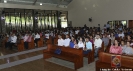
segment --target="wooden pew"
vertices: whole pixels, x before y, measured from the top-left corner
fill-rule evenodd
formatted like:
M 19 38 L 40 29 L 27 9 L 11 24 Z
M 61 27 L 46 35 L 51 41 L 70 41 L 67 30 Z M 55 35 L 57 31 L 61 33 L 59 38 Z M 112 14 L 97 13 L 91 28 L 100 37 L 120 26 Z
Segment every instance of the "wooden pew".
M 4 37 L 6 38 L 2 41 L 2 47 L 5 47 L 5 43 L 8 41 L 8 37 Z
M 99 60 L 96 61 L 96 71 L 102 71 L 99 69 L 111 69 L 114 67 L 111 67 L 111 56 L 116 54 L 104 53 L 106 52 L 100 52 L 99 56 Z M 121 58 L 121 67 L 119 68 L 124 68 L 133 69 L 133 57 L 125 56 L 122 55 Z
M 19 51 L 23 51 L 25 49 L 24 46 L 24 40 L 20 40 L 20 43 L 17 44 L 18 50 Z
M 106 48 L 105 52 L 109 53 L 109 52 L 111 45 L 111 39 L 110 39 L 107 47 Z
M 46 44 L 52 44 L 52 36 L 50 36 L 48 40 L 47 39 Z
M 101 47 L 98 51 L 99 52 L 97 53 L 104 52 L 104 42 L 102 42 Z
M 93 47 L 91 52 L 86 55 L 83 56 L 88 58 L 88 64 L 91 64 L 89 63 L 94 62 L 94 56 L 95 50 L 94 49 L 94 45 L 93 43 Z
M 39 47 L 43 47 L 44 45 L 43 41 L 43 37 L 42 36 L 38 42 L 37 43 L 38 48 Z
M 83 67 L 83 49 L 77 49 L 66 47 L 61 47 L 54 45 L 48 44 L 47 47 L 47 49 L 43 51 L 43 53 L 44 59 L 45 59 L 49 58 L 54 57 L 69 61 L 74 63 L 75 69 L 75 70 L 80 68 Z M 58 47 L 61 48 L 61 54 L 56 54 L 54 53 L 55 51 Z
M 54 45 L 57 45 L 58 43 L 58 38 L 55 38 L 54 41 Z
M 28 43 L 29 50 L 30 49 L 31 49 L 35 48 L 34 39 L 32 36 L 31 42 Z

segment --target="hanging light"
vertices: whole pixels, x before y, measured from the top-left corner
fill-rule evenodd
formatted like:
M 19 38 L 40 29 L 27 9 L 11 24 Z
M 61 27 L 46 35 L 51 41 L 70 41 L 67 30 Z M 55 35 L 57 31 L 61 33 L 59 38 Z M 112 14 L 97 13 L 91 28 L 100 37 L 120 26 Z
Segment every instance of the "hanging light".
M 42 3 L 39 4 L 42 5 Z
M 4 0 L 4 3 L 7 3 L 7 0 Z

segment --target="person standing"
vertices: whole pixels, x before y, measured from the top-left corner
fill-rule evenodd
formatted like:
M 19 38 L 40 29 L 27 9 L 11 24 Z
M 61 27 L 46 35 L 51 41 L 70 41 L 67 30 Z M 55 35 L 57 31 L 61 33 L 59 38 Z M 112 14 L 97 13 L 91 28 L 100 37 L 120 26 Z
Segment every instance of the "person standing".
M 106 25 L 107 31 L 107 33 L 110 29 L 110 26 L 109 21 Z

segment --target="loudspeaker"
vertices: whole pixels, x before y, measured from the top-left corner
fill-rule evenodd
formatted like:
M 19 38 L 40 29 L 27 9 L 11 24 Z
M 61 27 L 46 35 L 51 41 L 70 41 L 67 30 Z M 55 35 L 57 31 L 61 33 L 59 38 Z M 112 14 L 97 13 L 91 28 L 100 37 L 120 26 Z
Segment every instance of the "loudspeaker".
M 89 22 L 92 22 L 92 18 L 89 18 Z

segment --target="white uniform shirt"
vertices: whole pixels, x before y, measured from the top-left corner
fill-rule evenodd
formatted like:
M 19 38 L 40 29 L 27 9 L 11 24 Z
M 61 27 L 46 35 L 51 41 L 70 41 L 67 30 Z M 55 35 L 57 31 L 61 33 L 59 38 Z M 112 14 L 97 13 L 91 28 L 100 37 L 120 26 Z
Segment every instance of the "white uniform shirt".
M 17 39 L 17 37 L 16 36 L 12 36 L 11 39 L 11 43 L 16 43 Z
M 100 38 L 99 39 L 95 39 L 94 44 L 95 47 L 97 48 L 101 47 L 102 41 Z
M 64 46 L 69 46 L 71 40 L 68 38 L 64 40 Z
M 79 30 L 77 30 L 76 29 L 75 34 L 78 34 L 79 32 Z
M 40 37 L 39 33 L 38 35 L 37 33 L 35 36 L 35 39 L 39 39 Z
M 63 46 L 64 42 L 64 40 L 62 39 L 58 39 L 58 46 Z
M 124 36 L 123 32 L 122 34 L 118 34 L 118 36 L 123 38 Z
M 84 43 L 79 41 L 78 44 L 79 49 L 80 48 L 83 47 L 84 48 L 85 47 Z
M 47 33 L 46 32 L 45 36 L 48 40 L 49 38 L 49 34 Z

